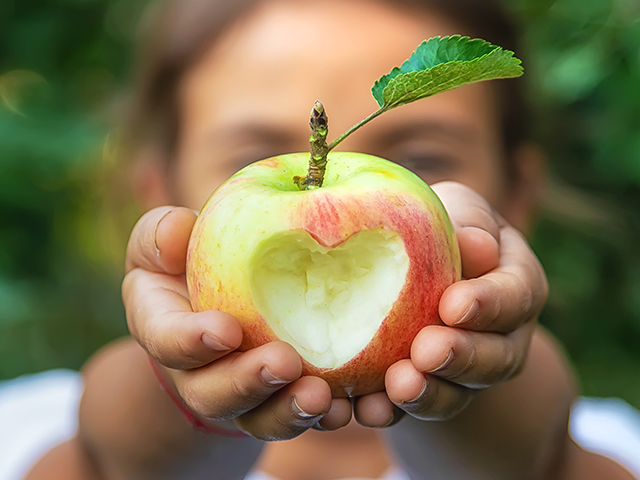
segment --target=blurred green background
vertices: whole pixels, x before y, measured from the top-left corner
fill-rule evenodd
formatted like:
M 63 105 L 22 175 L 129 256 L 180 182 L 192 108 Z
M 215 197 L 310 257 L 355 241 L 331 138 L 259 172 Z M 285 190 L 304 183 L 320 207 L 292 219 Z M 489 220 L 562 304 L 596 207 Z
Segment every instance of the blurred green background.
M 0 380 L 55 367 L 79 368 L 88 356 L 107 341 L 127 333 L 119 293 L 125 237 L 136 216 L 110 150 L 109 129 L 117 115 L 114 106 L 126 80 L 137 25 L 145 0 L 0 0 Z M 551 183 L 545 208 L 531 240 L 547 271 L 552 292 L 542 320 L 564 343 L 582 379 L 585 393 L 600 396 L 620 396 L 640 408 L 640 3 L 635 0 L 509 0 L 508 4 L 522 21 L 527 48 L 531 97 L 540 116 L 539 134 L 549 154 Z

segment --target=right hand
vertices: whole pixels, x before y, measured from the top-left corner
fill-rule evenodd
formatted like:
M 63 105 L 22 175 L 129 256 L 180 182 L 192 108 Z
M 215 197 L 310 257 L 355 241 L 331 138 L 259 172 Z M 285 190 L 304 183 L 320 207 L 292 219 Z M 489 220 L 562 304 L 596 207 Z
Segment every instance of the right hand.
M 237 319 L 226 313 L 214 311 L 193 312 L 188 295 L 185 275 L 187 244 L 197 215 L 191 210 L 179 207 L 159 207 L 145 214 L 134 227 L 127 249 L 126 274 L 122 289 L 130 333 L 164 372 L 165 377 L 187 406 L 204 422 L 232 421 L 230 428 L 238 428 L 256 438 L 264 440 L 282 440 L 296 437 L 311 427 L 334 430 L 346 425 L 351 420 L 351 406 L 348 399 L 332 399 L 329 385 L 318 377 L 301 377 L 301 360 L 295 349 L 285 342 L 273 342 L 246 352 L 236 351 L 242 340 L 242 329 Z

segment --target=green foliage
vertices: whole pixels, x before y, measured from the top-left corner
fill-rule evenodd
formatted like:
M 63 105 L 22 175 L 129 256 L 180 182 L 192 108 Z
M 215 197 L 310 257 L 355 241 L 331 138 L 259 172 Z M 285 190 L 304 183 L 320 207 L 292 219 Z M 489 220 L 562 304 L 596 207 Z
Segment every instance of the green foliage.
M 107 341 L 126 332 L 119 293 L 120 265 L 114 262 L 114 250 L 122 251 L 123 245 L 116 245 L 104 232 L 100 211 L 105 200 L 103 195 L 105 166 L 102 161 L 102 149 L 109 126 L 107 114 L 127 69 L 126 61 L 131 39 L 125 34 L 141 3 L 128 1 L 68 1 L 14 0 L 0 3 L 0 379 L 54 367 L 79 368 L 89 355 Z
M 541 321 L 558 336 L 567 349 L 580 375 L 585 393 L 602 396 L 621 396 L 640 408 L 640 196 L 640 3 L 634 0 L 514 0 L 509 3 L 524 21 L 526 43 L 531 54 L 525 60 L 528 81 L 539 119 L 539 136 L 547 152 L 554 185 L 547 194 L 547 204 L 533 235 L 533 245 L 545 268 L 551 285 L 551 295 Z
M 504 50 L 481 39 L 472 39 L 458 35 L 453 36 L 435 37 L 421 43 L 408 59 L 399 67 L 394 67 L 389 74 L 385 75 L 376 81 L 372 89 L 372 93 L 380 108 L 393 108 L 468 84 L 494 79 L 519 77 L 523 72 L 520 60 L 514 57 L 512 52 Z

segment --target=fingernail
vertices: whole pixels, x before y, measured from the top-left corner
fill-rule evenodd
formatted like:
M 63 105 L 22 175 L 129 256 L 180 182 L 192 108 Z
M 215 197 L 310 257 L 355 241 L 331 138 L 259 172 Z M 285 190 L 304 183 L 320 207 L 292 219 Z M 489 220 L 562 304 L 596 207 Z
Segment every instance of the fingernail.
M 452 347 L 449 351 L 448 355 L 444 362 L 442 363 L 437 367 L 436 368 L 429 371 L 426 373 L 433 373 L 441 371 L 445 369 L 453 362 L 454 358 L 454 350 Z
M 260 375 L 263 381 L 270 386 L 283 385 L 291 382 L 275 376 L 269 371 L 267 367 L 263 367 L 260 371 Z
M 202 334 L 201 339 L 202 343 L 207 347 L 212 350 L 221 352 L 223 351 L 227 351 L 231 349 L 231 347 L 225 345 L 212 335 L 206 332 Z
M 293 414 L 298 417 L 302 419 L 309 419 L 317 417 L 321 415 L 322 414 L 310 414 L 301 409 L 297 402 L 296 398 L 292 396 L 291 405 L 291 409 Z
M 157 241 L 157 235 L 159 227 L 162 222 L 173 210 L 172 208 L 171 210 L 167 211 L 160 219 L 156 225 L 154 232 L 154 244 L 156 249 L 156 253 L 159 257 L 160 253 L 160 250 Z
M 429 384 L 428 380 L 425 377 L 424 381 L 423 386 L 420 392 L 417 396 L 410 400 L 401 403 L 404 405 L 417 403 L 422 400 L 425 396 L 428 390 Z
M 480 313 L 480 305 L 478 300 L 475 298 L 472 304 L 462 317 L 461 319 L 454 323 L 454 325 L 458 325 L 470 323 L 474 321 L 479 317 Z

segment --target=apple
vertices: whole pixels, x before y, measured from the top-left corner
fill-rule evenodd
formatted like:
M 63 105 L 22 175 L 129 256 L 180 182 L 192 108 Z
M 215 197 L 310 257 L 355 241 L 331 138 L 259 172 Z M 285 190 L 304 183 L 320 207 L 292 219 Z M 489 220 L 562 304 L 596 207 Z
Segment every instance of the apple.
M 212 194 L 195 223 L 187 253 L 187 282 L 191 304 L 195 311 L 220 310 L 236 316 L 243 328 L 242 351 L 278 340 L 289 342 L 302 357 L 304 375 L 317 375 L 328 382 L 334 396 L 357 396 L 383 390 L 385 370 L 398 360 L 409 357 L 412 341 L 423 327 L 441 322 L 438 313 L 439 299 L 447 287 L 460 279 L 461 261 L 454 230 L 442 204 L 426 183 L 409 171 L 389 161 L 363 154 L 331 152 L 348 136 L 386 111 L 467 84 L 499 78 L 513 78 L 522 75 L 521 63 L 512 52 L 480 39 L 457 36 L 433 38 L 421 43 L 407 61 L 376 81 L 371 92 L 380 108 L 327 144 L 328 120 L 323 104 L 316 100 L 310 114 L 310 152 L 278 156 L 255 163 L 238 172 Z
M 454 230 L 443 206 L 429 186 L 413 173 L 390 161 L 358 153 L 330 152 L 322 188 L 302 190 L 291 179 L 306 174 L 310 153 L 288 154 L 256 162 L 237 173 L 215 191 L 205 205 L 195 224 L 188 248 L 187 279 L 190 300 L 195 311 L 218 310 L 233 314 L 242 325 L 244 335 L 240 350 L 245 351 L 276 340 L 287 341 L 302 357 L 304 375 L 319 376 L 327 381 L 336 397 L 357 396 L 383 390 L 385 370 L 398 360 L 409 357 L 412 341 L 423 327 L 439 323 L 438 306 L 441 295 L 448 286 L 460 279 L 461 262 Z

